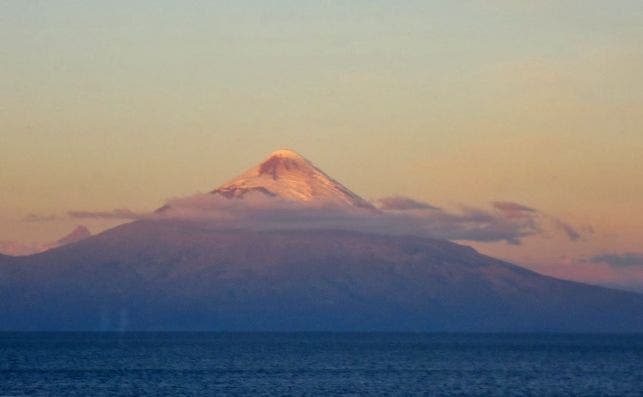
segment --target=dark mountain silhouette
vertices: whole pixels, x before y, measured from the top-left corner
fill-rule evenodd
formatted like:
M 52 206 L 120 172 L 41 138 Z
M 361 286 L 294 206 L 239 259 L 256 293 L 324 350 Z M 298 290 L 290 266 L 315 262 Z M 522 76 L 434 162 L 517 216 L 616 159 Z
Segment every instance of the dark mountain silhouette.
M 250 330 L 386 330 L 537 331 L 630 332 L 643 330 L 643 296 L 636 294 L 555 279 L 482 255 L 469 248 L 446 241 L 408 236 L 385 236 L 338 230 L 279 231 L 219 230 L 208 223 L 146 220 L 124 225 L 85 240 L 30 257 L 0 257 L 0 328 L 7 330 L 23 329 Z
M 81 240 L 35 255 L 20 257 L 0 256 L 0 330 L 203 330 L 288 331 L 536 331 L 611 332 L 643 332 L 643 295 L 582 284 L 548 277 L 481 254 L 468 247 L 443 240 L 407 235 L 392 235 L 325 228 L 306 228 L 305 221 L 295 230 L 235 226 L 234 218 L 223 222 L 197 217 L 183 218 L 171 215 L 182 213 L 173 202 L 148 217 L 90 237 L 82 229 L 73 234 Z M 272 154 L 266 161 L 204 197 L 239 203 L 254 196 L 261 198 L 262 211 L 271 212 L 270 199 L 279 203 L 276 219 L 287 214 L 283 202 L 295 202 L 299 217 L 302 206 L 341 208 L 346 211 L 378 212 L 375 207 L 320 171 L 297 153 L 282 150 Z M 195 201 L 202 205 L 203 196 L 178 202 L 181 206 Z

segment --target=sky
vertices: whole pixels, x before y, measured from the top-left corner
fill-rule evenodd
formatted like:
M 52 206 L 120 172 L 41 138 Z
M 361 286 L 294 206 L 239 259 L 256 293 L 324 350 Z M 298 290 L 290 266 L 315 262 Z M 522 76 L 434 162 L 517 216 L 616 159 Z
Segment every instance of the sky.
M 170 198 L 211 190 L 283 146 L 293 148 L 359 194 L 371 200 L 394 195 L 411 197 L 441 208 L 490 207 L 494 201 L 518 203 L 575 228 L 581 238 L 571 240 L 556 230 L 536 234 L 514 245 L 503 242 L 466 242 L 483 251 L 552 275 L 643 290 L 643 1 L 524 1 L 254 1 L 39 1 L 3 0 L 0 4 L 0 241 L 39 243 L 55 240 L 81 222 L 97 233 L 124 220 L 117 217 L 74 218 L 68 212 L 152 211 Z

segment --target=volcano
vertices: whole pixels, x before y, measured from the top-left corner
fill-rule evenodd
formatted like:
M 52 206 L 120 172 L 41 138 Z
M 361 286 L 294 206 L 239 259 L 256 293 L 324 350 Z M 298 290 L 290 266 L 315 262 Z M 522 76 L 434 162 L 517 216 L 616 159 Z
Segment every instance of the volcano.
M 257 192 L 286 200 L 303 202 L 313 205 L 339 205 L 373 209 L 372 205 L 327 175 L 309 161 L 294 151 L 287 149 L 282 149 L 274 152 L 262 163 L 216 189 L 211 193 L 221 195 L 227 198 L 241 198 L 249 192 Z
M 330 228 L 253 228 L 230 221 L 222 223 L 212 218 L 171 216 L 174 209 L 189 200 L 169 203 L 153 215 L 36 255 L 20 257 L 0 256 L 0 330 L 209 330 L 232 331 L 464 331 L 477 332 L 506 331 L 643 332 L 643 295 L 551 278 L 479 253 L 469 247 L 444 240 L 412 235 L 401 235 Z M 295 203 L 295 208 L 342 208 L 346 213 L 378 211 L 374 206 L 333 179 L 293 150 L 279 150 L 240 176 L 198 198 L 226 204 L 247 203 L 259 199 L 264 210 L 276 212 L 278 216 L 299 216 L 303 213 L 286 214 L 290 207 L 282 203 Z
M 211 196 L 234 200 L 241 200 L 253 196 L 265 199 L 317 208 L 329 207 L 340 208 L 345 210 L 356 209 L 377 210 L 372 204 L 351 191 L 339 182 L 330 177 L 308 160 L 293 150 L 287 149 L 281 149 L 271 153 L 264 161 L 210 192 Z M 165 212 L 172 209 L 172 204 L 167 204 L 156 212 Z

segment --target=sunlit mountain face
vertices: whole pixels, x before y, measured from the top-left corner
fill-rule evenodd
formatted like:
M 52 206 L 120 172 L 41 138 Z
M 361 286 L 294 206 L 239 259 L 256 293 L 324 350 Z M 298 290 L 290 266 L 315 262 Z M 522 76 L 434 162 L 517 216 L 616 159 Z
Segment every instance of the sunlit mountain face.
M 208 193 L 174 199 L 151 214 L 91 237 L 78 228 L 63 245 L 36 255 L 21 257 L 0 256 L 0 329 L 73 330 L 317 330 L 458 331 L 573 331 L 580 332 L 643 331 L 643 295 L 551 278 L 481 254 L 468 247 L 431 234 L 433 223 L 451 221 L 445 214 L 421 217 L 404 215 L 407 210 L 432 213 L 440 209 L 407 200 L 391 200 L 378 207 L 354 193 L 292 150 L 278 150 L 258 165 Z M 451 233 L 473 233 L 468 219 L 463 228 L 453 229 Z
M 220 204 L 240 204 L 252 201 L 262 201 L 264 206 L 272 207 L 287 206 L 302 208 L 332 208 L 349 211 L 358 209 L 376 211 L 375 206 L 351 191 L 343 185 L 326 174 L 312 163 L 293 150 L 287 149 L 281 149 L 270 154 L 267 159 L 233 179 L 213 190 L 207 195 L 200 195 L 177 200 L 162 207 L 156 212 L 168 214 L 175 210 L 185 209 L 191 207 L 198 208 L 197 201 L 204 205 L 209 202 L 213 205 Z
M 211 193 L 228 198 L 241 198 L 249 192 L 256 192 L 285 200 L 320 206 L 335 205 L 339 206 L 374 209 L 372 205 L 329 176 L 293 150 L 283 149 L 274 152 L 262 163 L 216 189 Z

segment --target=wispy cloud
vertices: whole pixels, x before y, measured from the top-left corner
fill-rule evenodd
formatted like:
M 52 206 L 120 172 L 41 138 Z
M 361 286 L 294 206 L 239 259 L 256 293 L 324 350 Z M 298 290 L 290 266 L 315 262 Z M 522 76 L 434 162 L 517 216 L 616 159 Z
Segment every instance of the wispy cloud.
M 579 231 L 568 223 L 554 216 L 545 213 L 537 209 L 519 203 L 508 201 L 496 201 L 492 203 L 493 208 L 500 212 L 505 217 L 511 219 L 531 219 L 535 222 L 542 224 L 549 223 L 550 227 L 561 232 L 571 241 L 577 241 L 581 239 L 582 235 Z
M 105 210 L 71 210 L 62 215 L 56 214 L 41 214 L 31 213 L 22 218 L 22 222 L 37 223 L 54 222 L 67 219 L 94 219 L 117 220 L 131 220 L 143 218 L 147 215 L 143 213 L 138 213 L 126 208 L 119 208 L 121 209 Z
M 453 210 L 442 209 L 426 202 L 403 196 L 388 197 L 377 200 L 377 211 L 360 210 L 337 207 L 313 207 L 259 194 L 246 196 L 242 199 L 229 199 L 219 195 L 199 194 L 193 196 L 169 200 L 162 210 L 152 213 L 140 213 L 124 208 L 106 211 L 76 210 L 66 212 L 66 218 L 88 220 L 132 220 L 154 218 L 177 218 L 213 221 L 222 226 L 269 229 L 314 228 L 332 228 L 347 229 L 384 234 L 412 234 L 452 240 L 483 242 L 494 242 L 503 241 L 517 246 L 526 238 L 537 235 L 544 235 L 553 230 L 559 231 L 572 241 L 580 239 L 582 234 L 567 223 L 557 218 L 547 215 L 532 207 L 511 201 L 493 201 L 489 209 L 463 205 Z M 65 219 L 61 216 L 31 214 L 23 219 L 29 222 L 44 222 Z
M 589 258 L 586 262 L 593 263 L 602 263 L 610 265 L 616 267 L 634 267 L 643 266 L 643 253 L 628 252 L 626 253 L 606 253 Z
M 398 210 L 402 211 L 409 210 L 425 210 L 430 209 L 435 210 L 440 209 L 428 203 L 402 196 L 392 196 L 379 199 L 377 203 L 380 209 L 387 210 Z
M 509 218 L 524 218 L 531 217 L 534 213 L 539 212 L 534 209 L 518 203 L 507 201 L 496 201 L 492 202 L 492 206 L 497 210 L 503 213 L 503 215 Z
M 127 220 L 140 219 L 145 215 L 137 213 L 125 208 L 121 209 L 116 209 L 109 211 L 68 211 L 67 214 L 70 218 L 77 219 L 100 219 Z
M 559 230 L 563 232 L 568 238 L 568 239 L 572 241 L 576 241 L 580 240 L 582 236 L 580 232 L 573 227 L 567 223 L 557 218 L 551 217 L 550 218 L 552 221 L 554 226 Z
M 503 241 L 516 245 L 521 244 L 522 240 L 530 236 L 544 234 L 547 218 L 535 209 L 515 203 L 507 204 L 509 202 L 494 203 L 490 209 L 464 206 L 452 211 L 442 209 L 421 201 L 399 196 L 378 200 L 378 211 L 355 210 L 338 207 L 323 207 L 315 208 L 262 195 L 248 196 L 241 200 L 232 200 L 209 194 L 200 194 L 192 197 L 170 200 L 164 210 L 154 216 L 205 219 L 210 219 L 223 226 L 275 229 L 284 228 L 334 228 L 347 229 L 384 234 L 412 234 L 454 240 L 485 242 Z M 520 217 L 515 213 L 523 213 Z
M 34 222 L 32 223 L 48 222 L 55 221 L 59 219 L 59 216 L 54 214 L 38 214 L 30 213 L 22 219 L 25 222 Z

